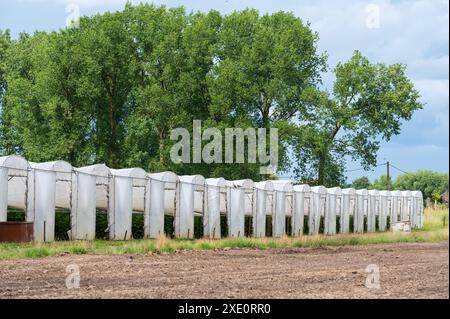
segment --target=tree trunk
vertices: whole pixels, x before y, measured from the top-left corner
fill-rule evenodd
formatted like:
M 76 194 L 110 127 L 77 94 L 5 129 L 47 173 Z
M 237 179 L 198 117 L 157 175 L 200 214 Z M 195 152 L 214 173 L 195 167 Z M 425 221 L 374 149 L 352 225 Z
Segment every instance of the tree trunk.
M 326 156 L 325 154 L 321 154 L 319 159 L 318 172 L 318 185 L 322 185 L 324 184 L 325 172 L 326 160 Z

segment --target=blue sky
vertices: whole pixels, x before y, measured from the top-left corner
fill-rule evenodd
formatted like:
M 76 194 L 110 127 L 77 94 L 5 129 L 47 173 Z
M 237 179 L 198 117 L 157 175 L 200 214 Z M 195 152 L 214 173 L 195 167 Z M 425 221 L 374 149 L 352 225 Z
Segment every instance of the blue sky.
M 422 169 L 448 172 L 449 158 L 449 0 L 379 0 L 362 1 L 358 0 L 280 0 L 276 1 L 256 0 L 221 0 L 211 1 L 179 0 L 175 1 L 151 1 L 156 4 L 165 4 L 169 7 L 183 5 L 189 10 L 205 10 L 216 9 L 224 13 L 246 8 L 257 8 L 260 12 L 291 11 L 304 20 L 310 22 L 312 29 L 320 34 L 319 49 L 328 53 L 330 67 L 335 66 L 337 62 L 347 60 L 355 49 L 360 50 L 374 62 L 394 63 L 399 62 L 407 64 L 409 77 L 413 80 L 426 105 L 424 109 L 415 113 L 412 120 L 404 124 L 401 135 L 392 138 L 390 142 L 382 144 L 378 158 L 380 163 L 389 160 L 396 166 L 407 171 Z M 124 6 L 126 0 L 11 0 L 0 2 L 0 29 L 10 29 L 14 37 L 21 31 L 31 32 L 38 30 L 56 30 L 64 27 L 71 10 L 75 8 L 83 15 L 119 10 Z M 379 24 L 377 28 L 368 28 L 366 21 L 371 18 L 368 5 L 376 5 L 379 10 Z M 382 167 L 370 172 L 357 171 L 348 174 L 349 181 L 361 175 L 368 175 L 372 180 L 384 172 Z M 333 80 L 332 74 L 324 74 L 324 86 L 329 87 Z M 358 168 L 359 164 L 348 161 L 348 169 Z M 395 177 L 400 173 L 393 168 L 392 173 Z

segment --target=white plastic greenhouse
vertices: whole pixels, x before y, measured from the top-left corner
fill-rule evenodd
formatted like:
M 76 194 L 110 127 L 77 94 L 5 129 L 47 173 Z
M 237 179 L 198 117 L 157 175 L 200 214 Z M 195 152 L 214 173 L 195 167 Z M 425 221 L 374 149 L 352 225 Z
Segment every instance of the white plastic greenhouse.
M 71 198 L 70 198 L 72 183 L 72 167 L 69 163 L 62 161 L 53 161 L 55 162 L 37 163 L 30 162 L 31 169 L 33 168 L 30 180 L 33 180 L 30 184 L 30 194 L 32 194 L 34 188 L 34 211 L 33 216 L 29 218 L 34 222 L 33 226 L 34 238 L 36 241 L 45 242 L 53 241 L 55 237 L 55 207 L 71 210 Z
M 368 191 L 369 195 L 369 206 L 367 220 L 367 231 L 370 232 L 375 232 L 376 230 L 376 216 L 380 216 L 379 215 L 381 200 L 379 191 L 375 190 L 370 190 Z
M 412 213 L 412 222 L 411 226 L 414 228 L 422 228 L 423 226 L 423 218 L 424 214 L 423 207 L 423 195 L 421 191 L 412 191 L 411 193 L 413 202 Z
M 324 221 L 324 234 L 329 235 L 336 235 L 336 216 L 341 215 L 342 205 L 342 191 L 340 187 L 328 188 L 328 196 L 327 200 L 328 204 L 327 208 L 325 212 Z
M 348 233 L 350 230 L 350 216 L 354 218 L 356 214 L 357 203 L 356 190 L 351 188 L 342 189 L 342 206 L 340 222 L 340 233 Z
M 243 237 L 245 229 L 245 216 L 248 211 L 251 215 L 253 211 L 252 205 L 253 201 L 253 190 L 254 184 L 252 180 L 248 179 L 232 181 L 227 181 L 227 197 L 229 200 L 227 207 L 227 217 L 229 237 Z
M 309 215 L 309 234 L 314 235 L 318 234 L 320 229 L 320 221 L 322 216 L 325 216 L 325 212 L 327 211 L 328 204 L 327 200 L 328 190 L 323 186 L 315 186 L 311 187 L 312 197 L 312 208 Z
M 391 204 L 391 217 L 390 221 L 391 228 L 392 228 L 394 224 L 401 220 L 402 202 L 402 195 L 401 191 L 395 190 L 396 191 L 391 191 L 391 197 L 392 195 Z
M 319 234 L 322 217 L 324 222 L 324 234 L 349 233 L 351 216 L 353 218 L 353 232 L 374 232 L 378 221 L 378 230 L 385 231 L 389 223 L 391 227 L 398 222 L 410 222 L 412 228 L 423 228 L 423 194 L 419 191 L 387 191 L 328 188 L 322 186 L 294 185 L 290 180 L 265 181 L 254 183 L 250 180 L 227 181 L 222 178 L 205 178 L 199 175 L 179 176 L 172 172 L 148 173 L 141 168 L 111 169 L 102 163 L 76 169 L 64 161 L 40 163 L 29 162 L 18 155 L 0 157 L 0 222 L 7 222 L 9 210 L 23 211 L 24 221 L 33 222 L 33 237 L 35 241 L 46 242 L 55 240 L 56 210 L 70 214 L 69 240 L 95 240 L 97 214 L 105 214 L 108 222 L 106 229 L 110 240 L 127 240 L 133 238 L 133 214 L 144 214 L 143 234 L 145 238 L 157 238 L 165 234 L 165 215 L 174 216 L 173 230 L 176 238 L 194 238 L 194 216 L 203 218 L 203 234 L 204 238 L 217 239 L 221 237 L 221 216 L 226 217 L 229 237 L 245 237 L 245 216 L 252 218 L 252 237 L 266 237 L 266 216 L 272 216 L 272 237 L 286 236 L 288 217 L 291 221 L 291 236 L 304 236 L 305 217 L 308 217 L 308 234 Z
M 203 221 L 204 229 L 204 236 L 208 238 L 215 239 L 221 238 L 221 227 L 220 223 L 221 209 L 221 202 L 226 202 L 227 186 L 225 179 L 221 178 L 207 178 L 206 181 L 206 201 L 205 205 L 206 207 Z
M 205 180 L 203 176 L 199 175 L 192 175 L 190 176 L 180 176 L 178 184 L 179 186 L 176 195 L 176 204 L 177 204 L 174 221 L 174 225 L 175 237 L 180 238 L 194 238 L 194 212 L 203 214 L 204 210 L 205 196 L 204 197 L 205 185 Z
M 272 231 L 273 237 L 281 237 L 286 235 L 286 216 L 292 216 L 293 206 L 293 184 L 289 181 L 282 181 L 278 180 L 273 182 L 275 193 L 275 205 L 272 216 Z
M 305 184 L 300 185 L 296 185 L 293 187 L 294 193 L 294 213 L 292 217 L 292 232 L 293 236 L 301 236 L 304 232 L 304 219 L 305 215 L 311 215 L 311 188 Z
M 380 195 L 379 226 L 379 230 L 381 231 L 385 231 L 387 227 L 387 217 L 391 218 L 392 202 L 392 196 L 390 191 L 379 191 Z
M 176 191 L 179 178 L 175 173 L 167 171 L 165 172 L 148 174 L 150 185 L 150 193 L 147 203 L 149 202 L 149 209 L 144 212 L 144 234 L 145 238 L 158 238 L 164 235 L 164 218 L 165 214 L 174 216 L 176 204 Z
M 364 231 L 364 218 L 369 215 L 369 211 L 370 207 L 369 202 L 369 197 L 368 190 L 364 189 L 359 189 L 361 190 L 356 190 L 357 206 L 354 218 L 354 232 L 359 233 L 365 232 Z
M 252 223 L 253 221 L 253 237 L 265 237 L 266 233 L 266 216 L 268 211 L 271 215 L 274 210 L 274 202 L 273 198 L 274 192 L 274 187 L 272 181 L 264 181 L 262 182 L 258 182 L 254 184 L 255 189 L 254 193 L 255 205 L 254 213 Z
M 29 192 L 29 185 L 32 180 L 31 175 L 30 177 L 31 172 L 29 163 L 22 157 L 14 155 L 0 157 L 0 221 L 7 221 L 7 207 L 19 209 L 24 211 L 28 222 L 33 220 L 34 211 L 32 193 L 34 192 Z

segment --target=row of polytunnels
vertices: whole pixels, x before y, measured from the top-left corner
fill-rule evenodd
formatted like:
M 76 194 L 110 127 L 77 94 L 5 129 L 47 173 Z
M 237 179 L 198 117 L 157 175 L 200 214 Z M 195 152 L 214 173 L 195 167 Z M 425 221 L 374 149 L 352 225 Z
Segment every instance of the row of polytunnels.
M 194 221 L 197 215 L 201 217 L 202 237 L 217 239 L 224 235 L 222 228 L 226 227 L 226 236 L 239 237 L 251 234 L 254 238 L 267 236 L 267 223 L 271 224 L 271 236 L 278 237 L 288 235 L 297 236 L 322 232 L 329 236 L 337 233 L 386 231 L 396 222 L 409 222 L 412 228 L 421 228 L 423 224 L 423 200 L 421 191 L 387 191 L 326 188 L 322 186 L 294 185 L 289 181 L 272 181 L 254 182 L 250 180 L 228 181 L 222 178 L 205 178 L 199 175 L 179 176 L 171 172 L 149 173 L 140 168 L 120 169 L 111 169 L 102 164 L 76 168 L 63 161 L 32 163 L 19 156 L 11 155 L 0 158 L 0 222 L 6 221 L 10 209 L 23 209 L 26 221 L 33 222 L 34 241 L 55 241 L 55 209 L 64 209 L 70 217 L 70 229 L 67 237 L 72 240 L 93 240 L 96 236 L 96 217 L 99 209 L 107 214 L 107 232 L 110 240 L 127 240 L 133 238 L 132 227 L 132 214 L 143 214 L 143 233 L 145 238 L 158 238 L 165 233 L 165 217 L 170 216 L 173 220 L 173 235 L 178 238 L 194 238 Z M 250 232 L 246 231 L 246 220 L 250 220 Z

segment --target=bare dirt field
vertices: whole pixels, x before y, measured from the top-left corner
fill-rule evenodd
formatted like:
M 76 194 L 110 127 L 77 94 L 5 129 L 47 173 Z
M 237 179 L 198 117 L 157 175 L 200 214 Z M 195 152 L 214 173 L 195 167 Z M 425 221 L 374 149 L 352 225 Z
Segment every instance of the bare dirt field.
M 439 243 L 397 244 L 321 248 L 257 250 L 237 249 L 214 251 L 193 251 L 170 254 L 122 255 L 64 255 L 32 260 L 28 259 L 0 261 L 0 298 L 449 298 L 449 245 L 447 241 Z M 78 264 L 80 272 L 80 289 L 66 289 L 66 267 L 71 264 Z M 366 267 L 371 264 L 378 265 L 380 272 L 380 289 L 370 289 L 365 286 L 367 276 Z

